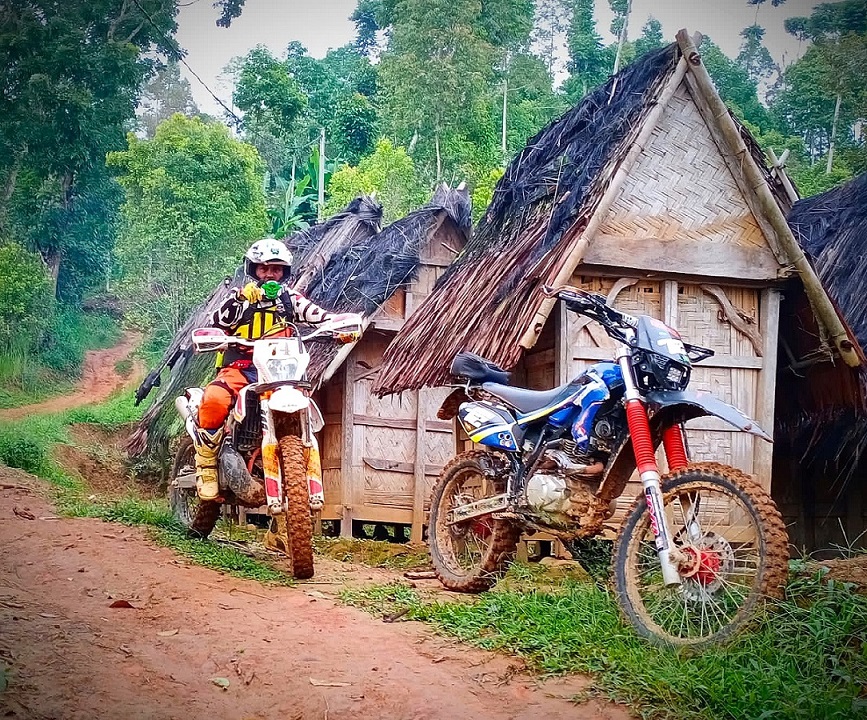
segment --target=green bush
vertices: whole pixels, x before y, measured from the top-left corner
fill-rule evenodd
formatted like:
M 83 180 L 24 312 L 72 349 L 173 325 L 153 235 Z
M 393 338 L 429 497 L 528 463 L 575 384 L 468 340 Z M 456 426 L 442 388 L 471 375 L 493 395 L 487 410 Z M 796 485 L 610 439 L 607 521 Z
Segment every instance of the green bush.
M 32 473 L 38 473 L 44 469 L 46 461 L 46 450 L 45 445 L 31 437 L 13 432 L 8 433 L 0 433 L 0 461 L 11 467 L 19 468 Z
M 47 367 L 56 371 L 77 376 L 80 372 L 85 352 L 92 349 L 100 349 L 110 347 L 118 341 L 121 333 L 120 323 L 106 313 L 84 313 L 76 308 L 63 308 L 56 313 L 40 347 L 38 360 Z
M 39 256 L 12 242 L 0 246 L 0 277 L 3 281 L 0 285 L 0 352 L 5 352 L 16 342 L 24 341 L 28 350 L 36 345 L 43 329 L 47 326 L 53 312 L 53 287 Z

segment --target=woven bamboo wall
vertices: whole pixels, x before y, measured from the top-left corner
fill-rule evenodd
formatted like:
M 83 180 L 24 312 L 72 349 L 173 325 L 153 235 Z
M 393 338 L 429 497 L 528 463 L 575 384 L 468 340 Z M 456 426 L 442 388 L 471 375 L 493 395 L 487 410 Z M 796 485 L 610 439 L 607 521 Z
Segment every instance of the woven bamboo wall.
M 719 299 L 696 283 L 686 283 L 673 280 L 648 280 L 577 275 L 572 280 L 573 285 L 608 296 L 614 307 L 633 314 L 643 314 L 657 318 L 678 329 L 687 341 L 713 349 L 718 354 L 694 368 L 690 389 L 710 392 L 754 418 L 758 413 L 758 385 L 763 362 L 751 340 L 732 325 Z M 714 418 L 698 418 L 687 424 L 691 458 L 697 461 L 714 461 L 732 465 L 750 473 L 755 471 L 755 444 L 760 442 Z M 577 375 L 591 363 L 614 358 L 614 344 L 596 323 L 588 323 L 569 312 L 565 317 L 564 343 L 568 351 L 564 356 L 570 376 Z M 752 321 L 746 325 L 760 327 L 760 290 L 727 286 L 719 288 L 731 304 Z M 618 511 L 613 521 L 617 522 L 642 488 L 635 475 L 623 495 L 618 501 Z M 758 478 L 769 488 L 769 476 Z M 664 468 L 664 456 L 660 453 L 659 460 Z
M 603 224 L 595 235 L 583 263 L 666 272 L 676 271 L 706 277 L 764 280 L 776 278 L 779 265 L 695 105 L 683 84 L 666 107 L 647 145 L 630 171 Z

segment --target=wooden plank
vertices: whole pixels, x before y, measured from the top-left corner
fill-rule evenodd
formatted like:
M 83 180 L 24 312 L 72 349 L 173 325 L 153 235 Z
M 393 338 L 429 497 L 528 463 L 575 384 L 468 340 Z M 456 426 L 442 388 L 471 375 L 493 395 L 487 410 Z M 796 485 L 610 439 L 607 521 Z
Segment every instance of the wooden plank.
M 672 239 L 607 236 L 600 235 L 594 238 L 582 261 L 587 264 L 602 264 L 645 271 L 651 271 L 669 274 L 674 268 L 679 273 L 709 277 L 744 280 L 774 280 L 778 278 L 780 266 L 771 252 L 756 247 L 750 248 L 727 242 L 717 242 L 708 237 L 696 238 L 677 237 Z
M 352 537 L 352 511 L 354 502 L 356 475 L 353 463 L 355 426 L 350 420 L 354 414 L 354 397 L 355 393 L 353 371 L 353 363 L 344 363 L 343 411 L 343 430 L 341 480 L 342 494 L 341 537 Z
M 764 366 L 759 373 L 755 417 L 760 426 L 773 438 L 777 368 L 777 351 L 780 311 L 780 293 L 775 289 L 769 288 L 762 291 L 760 311 L 760 329 L 764 344 Z M 754 472 L 763 488 L 770 494 L 773 457 L 773 444 L 757 439 L 754 443 Z
M 415 474 L 416 463 L 412 462 L 407 462 L 368 457 L 364 456 L 362 461 L 372 469 L 407 474 Z M 424 468 L 425 475 L 430 476 L 438 476 L 444 466 L 430 463 L 425 463 Z
M 725 368 L 761 369 L 763 365 L 763 358 L 750 356 L 737 356 L 726 354 L 718 354 L 704 360 L 696 367 Z M 594 348 L 586 346 L 576 349 L 575 360 L 601 361 L 613 361 L 612 352 L 607 348 Z M 689 343 L 689 337 L 685 340 Z
M 571 378 L 571 358 L 572 352 L 569 341 L 567 310 L 564 303 L 559 302 L 555 326 L 555 355 L 554 378 L 555 386 L 559 386 L 568 382 Z
M 384 427 L 396 429 L 415 430 L 417 421 L 414 419 L 387 418 L 358 414 L 352 415 L 354 424 L 362 426 Z M 425 420 L 425 430 L 433 432 L 452 433 L 452 424 L 447 421 L 431 420 Z
M 428 389 L 423 388 L 418 390 L 416 428 L 414 482 L 413 515 L 411 533 L 411 541 L 421 543 L 423 538 L 424 506 L 426 490 L 425 473 L 426 447 L 426 428 L 425 415 L 430 393 Z
M 677 329 L 678 325 L 678 283 L 673 280 L 666 280 L 663 282 L 662 303 L 662 321 L 671 328 Z

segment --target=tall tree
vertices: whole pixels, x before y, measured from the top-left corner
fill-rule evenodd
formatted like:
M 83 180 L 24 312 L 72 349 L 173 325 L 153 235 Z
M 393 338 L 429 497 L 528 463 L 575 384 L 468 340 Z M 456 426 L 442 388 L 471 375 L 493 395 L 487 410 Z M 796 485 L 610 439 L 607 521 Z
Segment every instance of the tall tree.
M 255 148 L 232 138 L 224 125 L 176 115 L 159 126 L 153 140 L 140 140 L 130 133 L 127 150 L 109 153 L 108 163 L 117 173 L 125 194 L 116 253 L 120 272 L 120 282 L 133 318 L 166 339 L 174 335 L 191 309 L 225 273 L 235 267 L 246 246 L 265 231 L 266 214 L 261 178 L 261 161 Z
M 610 71 L 601 39 L 596 29 L 593 0 L 574 0 L 567 39 L 569 54 L 568 68 L 570 75 L 565 83 L 563 89 L 570 103 L 575 104 L 589 92 L 604 81 Z
M 635 58 L 639 57 L 653 50 L 663 47 L 665 44 L 661 23 L 651 15 L 643 27 L 641 36 L 635 41 L 634 46 Z
M 745 68 L 728 57 L 721 50 L 708 36 L 704 36 L 699 48 L 703 61 L 723 100 L 742 118 L 763 130 L 769 129 L 772 123 L 767 111 L 758 99 L 756 83 L 752 80 Z
M 740 34 L 743 39 L 736 62 L 745 69 L 751 80 L 758 85 L 770 78 L 776 66 L 768 50 L 763 43 L 765 29 L 755 24 L 742 30 Z
M 488 153 L 495 152 L 496 142 L 487 102 L 496 54 L 492 45 L 481 36 L 478 28 L 483 4 L 477 0 L 455 4 L 447 0 L 399 0 L 396 6 L 388 50 L 383 55 L 380 65 L 382 104 L 390 132 L 399 144 L 417 145 L 422 162 L 432 169 L 431 180 L 443 179 L 444 167 L 460 164 L 470 139 L 481 143 L 480 150 Z M 471 137 L 477 130 L 487 128 L 484 135 Z
M 553 76 L 557 74 L 560 68 L 558 57 L 558 51 L 563 36 L 569 28 L 572 14 L 569 0 L 536 0 L 535 29 L 533 36 L 534 47 L 537 53 L 544 61 L 549 73 Z
M 192 95 L 189 82 L 181 76 L 178 61 L 170 60 L 165 66 L 157 70 L 156 74 L 145 86 L 140 97 L 137 112 L 139 123 L 146 137 L 152 138 L 159 124 L 177 112 L 190 117 L 200 114 Z
M 49 234 L 35 234 L 19 223 L 18 231 L 26 234 L 25 242 L 39 252 L 56 282 L 71 258 L 68 242 L 77 212 L 80 217 L 86 195 L 85 177 L 94 188 L 103 186 L 99 178 L 106 152 L 123 146 L 124 124 L 133 117 L 139 87 L 152 71 L 154 53 L 175 53 L 174 40 L 176 3 L 157 0 L 118 3 L 114 0 L 60 3 L 49 0 L 20 0 L 0 6 L 0 60 L 4 69 L 0 79 L 0 235 L 10 233 L 10 209 L 13 205 L 32 215 L 46 199 L 16 196 L 18 181 L 26 175 L 32 184 L 51 196 L 47 203 L 56 209 Z

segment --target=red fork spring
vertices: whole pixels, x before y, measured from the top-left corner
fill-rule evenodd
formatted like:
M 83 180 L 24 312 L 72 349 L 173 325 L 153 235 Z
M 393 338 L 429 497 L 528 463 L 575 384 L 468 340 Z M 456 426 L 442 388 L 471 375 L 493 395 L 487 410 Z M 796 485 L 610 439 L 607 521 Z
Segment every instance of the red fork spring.
M 658 470 L 655 455 L 648 419 L 644 406 L 640 400 L 634 399 L 626 402 L 626 413 L 639 473 Z
M 666 429 L 663 434 L 663 442 L 670 472 L 685 467 L 688 463 L 686 452 L 681 429 L 677 424 Z

